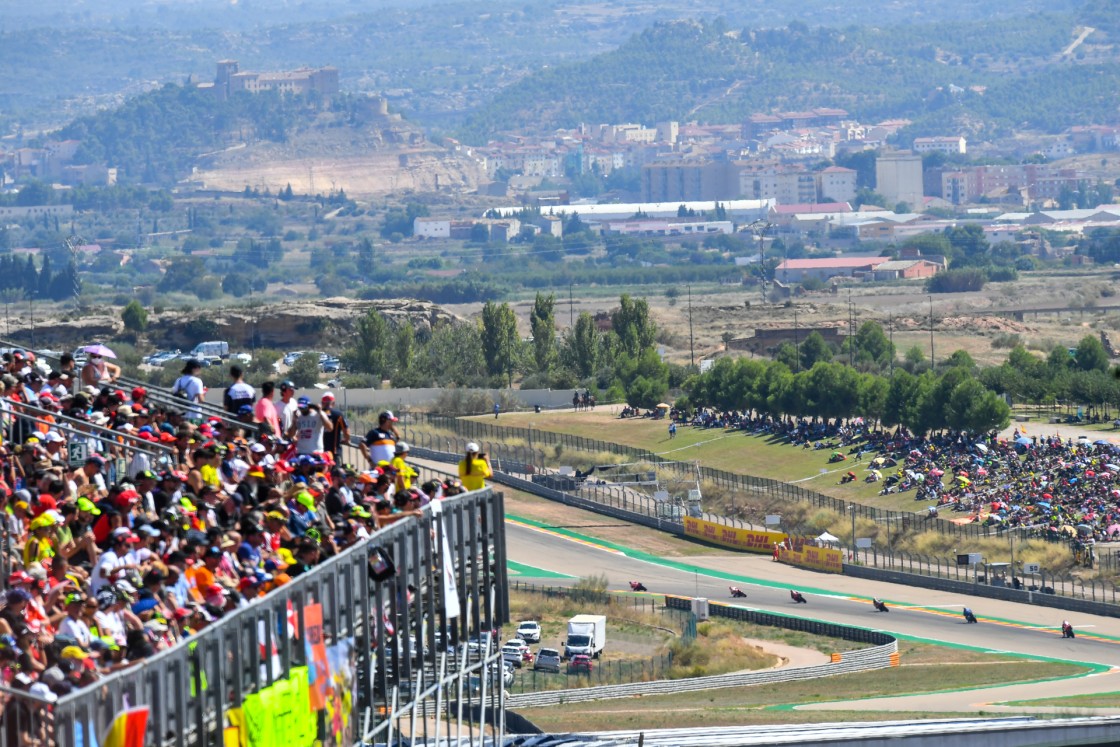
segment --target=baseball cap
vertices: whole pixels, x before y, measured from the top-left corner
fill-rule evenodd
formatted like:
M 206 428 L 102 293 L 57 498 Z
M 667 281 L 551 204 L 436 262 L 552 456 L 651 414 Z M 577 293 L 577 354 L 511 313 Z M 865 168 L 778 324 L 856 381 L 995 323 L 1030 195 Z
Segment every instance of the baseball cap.
M 296 496 L 297 503 L 304 506 L 310 510 L 315 510 L 315 504 L 314 497 L 307 491 L 300 491 Z
M 480 453 L 480 448 L 478 444 L 474 442 L 470 442 L 466 444 L 465 451 L 468 453 Z
M 94 503 L 87 498 L 83 497 L 80 497 L 77 502 L 77 507 L 79 511 L 83 511 L 95 516 L 100 515 L 102 512 Z
M 96 464 L 99 468 L 104 466 L 106 464 L 106 460 L 99 455 L 95 454 L 88 457 L 85 462 L 87 464 Z
M 280 383 L 279 388 L 281 390 L 294 390 L 296 385 L 290 380 L 285 380 Z
M 148 597 L 139 600 L 132 604 L 131 611 L 135 614 L 141 614 L 149 611 L 158 606 L 159 602 L 155 597 Z
M 398 418 L 397 418 L 392 411 L 383 411 L 379 416 L 379 420 L 387 420 L 391 422 L 398 422 Z
M 83 649 L 78 646 L 65 646 L 60 653 L 61 658 L 75 660 L 84 660 L 90 657 Z
M 253 413 L 253 406 L 249 404 L 242 404 L 238 409 L 237 413 L 239 416 L 252 415 Z
M 371 518 L 372 514 L 362 506 L 356 505 L 351 508 L 350 513 L 351 517 L 366 519 Z
M 66 441 L 65 437 L 57 432 L 52 430 L 47 432 L 44 437 L 44 440 L 49 443 L 62 443 Z
M 297 403 L 299 407 L 304 407 L 309 406 L 311 402 L 310 398 L 305 396 L 298 397 Z
M 142 387 L 136 387 L 132 389 L 131 394 L 133 399 L 137 399 L 147 395 L 147 391 Z
M 395 452 L 399 453 L 408 452 L 410 449 L 409 443 L 402 441 L 396 443 L 395 448 Z
M 320 399 L 323 401 L 328 401 L 326 400 L 335 401 L 335 395 L 330 392 L 325 392 Z

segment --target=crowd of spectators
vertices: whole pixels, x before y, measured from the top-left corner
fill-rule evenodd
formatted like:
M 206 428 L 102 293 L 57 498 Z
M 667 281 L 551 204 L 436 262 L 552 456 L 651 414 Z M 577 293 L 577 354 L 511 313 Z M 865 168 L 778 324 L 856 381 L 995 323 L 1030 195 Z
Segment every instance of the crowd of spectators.
M 358 466 L 343 463 L 343 446 L 350 442 L 349 424 L 329 391 L 313 400 L 298 395 L 291 381 L 265 382 L 257 392 L 232 365 L 221 417 L 208 415 L 196 360 L 186 364 L 170 395 L 154 400 L 144 388 L 118 388 L 119 369 L 94 356 L 80 370 L 68 355 L 52 370 L 30 353 L 6 353 L 0 366 L 0 495 L 10 570 L 0 600 L 0 684 L 29 691 L 50 700 L 175 645 L 393 522 L 417 515 L 428 502 L 465 491 L 459 480 L 415 484 L 418 474 L 409 461 L 409 446 L 400 439 L 394 414 L 386 411 L 358 446 Z M 484 460 L 478 460 L 472 476 L 490 472 Z M 150 449 L 129 449 L 130 440 Z
M 949 432 L 917 436 L 900 429 L 884 429 L 862 421 L 817 421 L 702 409 L 691 413 L 673 412 L 676 421 L 697 427 L 734 429 L 783 438 L 793 446 L 842 454 L 842 462 L 859 462 L 868 482 L 882 482 L 881 494 L 913 491 L 916 500 L 928 503 L 934 515 L 943 508 L 951 521 L 1026 528 L 1036 535 L 1075 539 L 1085 543 L 1120 539 L 1120 452 L 1110 440 L 1031 435 L 1017 427 L 1006 439 L 995 434 L 973 435 Z

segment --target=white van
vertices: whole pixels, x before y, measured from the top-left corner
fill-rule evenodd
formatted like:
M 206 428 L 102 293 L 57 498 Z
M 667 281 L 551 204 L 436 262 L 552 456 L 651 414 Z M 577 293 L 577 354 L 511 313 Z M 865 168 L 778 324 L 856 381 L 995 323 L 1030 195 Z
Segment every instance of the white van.
M 229 348 L 229 343 L 224 341 L 208 341 L 197 344 L 184 358 L 204 360 L 227 359 L 230 353 Z

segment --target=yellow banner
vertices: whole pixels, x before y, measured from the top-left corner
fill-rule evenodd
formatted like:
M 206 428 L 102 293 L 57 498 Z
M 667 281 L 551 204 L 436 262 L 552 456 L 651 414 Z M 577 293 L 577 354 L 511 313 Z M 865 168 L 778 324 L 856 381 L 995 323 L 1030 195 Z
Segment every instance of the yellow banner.
M 841 550 L 830 548 L 824 548 L 805 544 L 800 551 L 790 550 L 784 547 L 779 548 L 778 561 L 796 566 L 824 572 L 837 573 L 843 573 L 842 567 L 844 556 Z
M 785 533 L 735 528 L 693 517 L 684 517 L 685 535 L 730 548 L 752 552 L 765 553 L 772 553 L 776 543 L 784 542 L 787 538 Z

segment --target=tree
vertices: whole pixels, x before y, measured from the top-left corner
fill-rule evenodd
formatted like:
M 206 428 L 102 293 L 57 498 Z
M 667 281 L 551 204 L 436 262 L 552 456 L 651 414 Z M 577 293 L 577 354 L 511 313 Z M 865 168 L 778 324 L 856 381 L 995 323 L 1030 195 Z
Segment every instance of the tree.
M 855 346 L 854 355 L 856 361 L 861 363 L 872 364 L 881 369 L 888 366 L 895 355 L 894 345 L 890 342 L 881 325 L 873 321 L 866 321 L 860 326 L 855 335 L 848 340 L 847 344 Z
M 650 317 L 648 303 L 644 298 L 634 300 L 627 293 L 620 296 L 620 306 L 611 315 L 613 332 L 617 335 L 622 350 L 633 358 L 638 358 L 647 350 L 652 349 L 656 336 L 656 328 Z
M 497 304 L 488 301 L 482 309 L 482 349 L 488 372 L 493 376 L 505 375 L 510 386 L 512 386 L 512 376 L 515 364 L 518 340 L 517 336 L 516 315 L 507 303 Z
M 568 331 L 564 343 L 564 356 L 566 365 L 574 371 L 578 378 L 585 379 L 593 375 L 596 368 L 600 346 L 600 334 L 591 315 L 586 312 L 581 312 L 573 328 Z
M 411 323 L 406 320 L 400 324 L 396 333 L 394 343 L 397 373 L 400 374 L 409 371 L 412 367 L 415 342 L 415 331 Z
M 1077 347 L 1074 356 L 1074 362 L 1077 368 L 1082 371 L 1106 371 L 1109 366 L 1109 357 L 1098 337 L 1091 335 L 1087 335 L 1082 338 Z
M 811 370 L 816 363 L 832 361 L 833 351 L 817 330 L 807 334 L 805 339 L 800 345 L 800 365 L 803 370 Z
M 133 299 L 125 307 L 121 313 L 121 319 L 126 329 L 133 332 L 142 332 L 147 328 L 148 322 L 148 313 L 141 304 L 137 300 Z
M 638 359 L 625 354 L 621 355 L 616 362 L 617 381 L 625 393 L 627 404 L 634 407 L 651 408 L 662 402 L 668 393 L 669 381 L 669 367 L 662 362 L 655 350 L 647 349 Z
M 290 367 L 286 377 L 293 382 L 297 388 L 310 388 L 319 382 L 319 364 L 317 355 L 306 353 L 298 358 Z
M 245 276 L 244 271 L 234 270 L 224 276 L 222 282 L 222 291 L 227 294 L 239 298 L 246 296 L 250 291 L 250 280 Z
M 394 336 L 385 317 L 375 309 L 371 309 L 356 323 L 356 334 L 353 346 L 344 355 L 347 367 L 354 372 L 371 374 L 378 379 L 391 378 L 394 353 Z
M 547 373 L 555 363 L 557 357 L 555 316 L 554 311 L 555 297 L 553 293 L 545 296 L 538 291 L 530 315 L 530 325 L 533 338 L 534 361 L 538 372 Z

